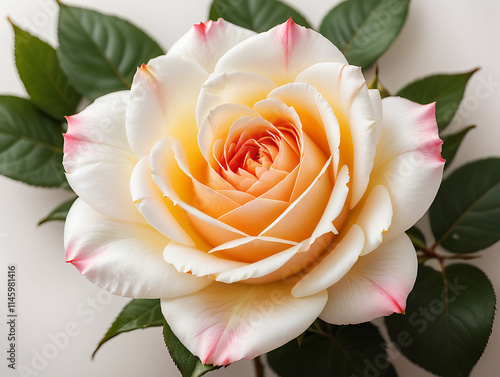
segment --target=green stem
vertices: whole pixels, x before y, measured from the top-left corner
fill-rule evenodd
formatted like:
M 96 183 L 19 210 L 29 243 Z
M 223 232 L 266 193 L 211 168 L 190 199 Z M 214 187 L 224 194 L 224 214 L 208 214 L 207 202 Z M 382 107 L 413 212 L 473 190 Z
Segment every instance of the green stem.
M 437 259 L 442 266 L 445 260 L 468 260 L 475 259 L 481 257 L 478 255 L 462 255 L 458 254 L 450 255 L 444 255 L 437 253 L 435 249 L 437 245 L 436 243 L 430 247 L 424 248 L 419 248 L 418 258 L 420 263 L 424 262 L 431 259 Z

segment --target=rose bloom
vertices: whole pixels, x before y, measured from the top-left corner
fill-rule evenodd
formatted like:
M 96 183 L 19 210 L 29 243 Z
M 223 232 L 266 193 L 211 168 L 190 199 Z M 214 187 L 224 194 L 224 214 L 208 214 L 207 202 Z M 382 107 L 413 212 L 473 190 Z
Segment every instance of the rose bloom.
M 322 35 L 289 21 L 259 35 L 221 20 L 194 25 L 167 53 L 138 68 L 131 90 L 104 95 L 80 113 L 70 117 L 64 145 L 64 163 L 69 183 L 79 197 L 68 214 L 65 231 L 66 257 L 87 279 L 113 294 L 136 298 L 160 298 L 163 316 L 182 343 L 205 363 L 225 365 L 243 358 L 250 359 L 280 346 L 303 333 L 317 317 L 332 324 L 354 324 L 405 310 L 405 301 L 415 282 L 417 267 L 416 252 L 405 232 L 426 212 L 438 189 L 444 165 L 435 117 L 435 104 L 422 105 L 394 96 L 382 100 L 378 91 L 368 89 L 360 67 L 350 66 L 340 51 Z

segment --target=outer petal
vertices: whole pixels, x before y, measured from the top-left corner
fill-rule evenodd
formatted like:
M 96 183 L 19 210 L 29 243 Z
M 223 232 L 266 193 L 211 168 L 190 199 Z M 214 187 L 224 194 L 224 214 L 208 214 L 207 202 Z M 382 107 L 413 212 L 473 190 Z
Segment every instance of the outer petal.
M 440 154 L 442 142 L 439 138 L 435 117 L 435 104 L 420 105 L 405 99 L 396 97 L 389 97 L 382 100 L 383 107 L 384 123 L 376 153 L 375 163 L 370 180 L 372 187 L 380 184 L 385 186 L 388 190 L 390 195 L 394 213 L 391 227 L 384 238 L 389 239 L 398 235 L 413 225 L 427 210 L 435 196 L 439 187 L 442 177 L 444 162 Z
M 285 23 L 279 25 L 267 32 L 259 34 L 237 45 L 226 53 L 219 61 L 215 68 L 215 73 L 239 71 L 251 72 L 266 76 L 275 82 L 278 86 L 293 81 L 298 74 L 306 68 L 316 63 L 323 62 L 334 62 L 347 63 L 341 52 L 327 39 L 315 31 L 297 25 L 291 19 Z
M 321 319 L 334 324 L 354 324 L 369 321 L 377 317 L 390 315 L 395 312 L 404 313 L 407 296 L 413 287 L 417 273 L 417 259 L 414 247 L 408 237 L 404 233 L 389 242 L 384 241 L 375 251 L 358 259 L 353 268 L 339 281 L 328 289 L 328 302 L 320 316 Z
M 131 175 L 137 160 L 131 150 L 127 140 L 125 129 L 125 120 L 126 108 L 130 92 L 119 92 L 109 94 L 98 99 L 79 114 L 68 118 L 69 127 L 65 136 L 63 164 L 65 168 L 68 181 L 75 192 L 90 206 L 103 214 L 119 220 L 141 222 L 141 217 L 132 204 L 132 199 L 128 188 Z
M 193 61 L 182 56 L 174 55 L 166 55 L 151 60 L 148 64 L 139 68 L 134 78 L 131 91 L 131 96 L 127 111 L 127 135 L 134 152 L 139 159 L 147 154 L 158 140 L 169 136 L 178 138 L 186 145 L 196 147 L 196 137 L 198 130 L 196 124 L 196 104 L 200 89 L 208 75 L 202 67 Z
M 119 221 L 103 216 L 78 199 L 71 208 L 66 221 L 64 236 L 67 260 L 75 266 L 88 280 L 111 293 L 127 297 L 142 298 L 173 297 L 194 292 L 203 288 L 212 282 L 208 279 L 195 277 L 177 272 L 174 267 L 163 261 L 163 249 L 169 240 L 150 227 L 138 224 Z
M 162 312 L 173 331 L 185 346 L 205 363 L 225 365 L 244 358 L 251 359 L 278 347 L 301 334 L 315 320 L 327 301 L 326 291 L 307 297 L 298 299 L 290 296 L 290 287 L 282 283 L 255 285 L 247 285 L 214 283 L 213 285 L 197 293 L 173 299 L 162 300 Z
M 215 22 L 211 21 L 195 25 L 182 37 L 172 46 L 168 53 L 170 55 L 181 55 L 193 60 L 202 66 L 209 73 L 213 72 L 215 66 L 218 61 L 226 52 L 239 43 L 252 36 L 257 35 L 253 31 L 239 27 L 222 19 L 220 19 Z
M 370 193 L 368 197 L 362 204 L 360 213 L 355 221 L 349 221 L 343 226 L 348 230 L 341 240 L 329 254 L 294 287 L 292 294 L 297 297 L 301 297 L 318 292 L 333 285 L 347 273 L 357 260 L 359 256 L 367 254 L 377 248 L 382 242 L 383 235 L 391 225 L 392 209 L 388 192 L 383 186 L 376 186 Z M 345 165 L 339 173 L 339 179 L 348 173 Z M 333 192 L 337 191 L 337 185 L 344 183 L 338 181 Z M 339 213 L 340 209 L 334 212 Z M 341 186 L 343 191 L 345 186 Z M 332 201 L 334 196 L 332 193 Z

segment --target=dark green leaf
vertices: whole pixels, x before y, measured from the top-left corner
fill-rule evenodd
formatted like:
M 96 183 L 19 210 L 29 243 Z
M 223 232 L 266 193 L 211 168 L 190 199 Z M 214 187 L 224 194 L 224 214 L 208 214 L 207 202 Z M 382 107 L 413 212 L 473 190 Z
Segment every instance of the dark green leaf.
M 67 78 L 62 71 L 58 62 L 56 50 L 46 43 L 28 33 L 12 23 L 15 34 L 15 58 L 17 69 L 32 102 L 41 110 L 57 119 L 74 113 L 80 100 L 80 96 L 68 82 Z
M 442 130 L 446 128 L 453 118 L 463 97 L 467 82 L 477 69 L 462 74 L 448 75 L 437 75 L 424 78 L 411 83 L 399 91 L 397 95 L 421 104 L 426 104 L 436 102 L 436 118 L 439 129 Z
M 338 377 L 352 377 L 377 376 L 384 377 L 392 365 L 387 359 L 385 343 L 377 328 L 368 322 L 360 325 L 340 326 L 330 326 L 331 332 L 326 335 L 308 332 L 303 340 L 299 350 L 295 339 L 275 350 L 268 353 L 268 362 L 272 369 L 282 377 L 323 377 L 327 376 Z
M 215 20 L 222 18 L 241 27 L 259 32 L 267 31 L 273 27 L 286 21 L 291 17 L 295 23 L 308 27 L 310 26 L 306 19 L 294 9 L 278 0 L 214 0 L 210 10 L 210 19 Z
M 406 0 L 346 0 L 335 7 L 325 16 L 319 31 L 341 50 L 351 64 L 365 68 L 371 66 L 387 49 L 400 32 L 406 20 L 410 1 Z
M 500 158 L 490 158 L 473 162 L 459 168 L 444 180 L 430 209 L 430 215 L 431 227 L 437 243 L 449 250 L 456 253 L 471 253 L 485 248 L 500 240 Z
M 177 367 L 181 373 L 182 377 L 199 377 L 204 375 L 209 372 L 221 368 L 218 366 L 203 364 L 200 359 L 192 354 L 179 340 L 172 331 L 165 321 L 163 331 L 164 339 L 169 352 Z
M 460 145 L 467 133 L 476 127 L 472 125 L 467 127 L 459 132 L 454 134 L 452 134 L 442 137 L 443 142 L 442 156 L 446 161 L 445 168 L 449 166 L 454 158 L 457 152 Z
M 91 10 L 68 6 L 60 3 L 60 10 L 58 30 L 60 47 L 58 53 L 61 67 L 75 88 L 91 100 L 110 92 L 129 89 L 137 67 L 155 57 L 163 54 L 162 49 L 145 33 L 130 23 L 117 17 L 105 15 Z
M 406 233 L 409 237 L 414 245 L 417 249 L 425 249 L 426 247 L 426 242 L 425 237 L 421 231 L 415 226 L 413 226 L 413 227 L 407 230 Z
M 420 266 L 416 284 L 407 301 L 406 315 L 393 315 L 385 319 L 392 340 L 411 361 L 440 376 L 447 377 L 467 377 L 480 357 L 486 345 L 491 331 L 495 309 L 495 295 L 491 283 L 482 271 L 470 265 L 456 264 L 446 268 L 446 280 L 444 280 L 442 274 L 426 266 Z
M 161 310 L 160 304 L 160 300 L 156 299 L 135 299 L 125 306 L 101 341 L 99 343 L 92 356 L 93 358 L 101 346 L 105 343 L 119 334 L 139 329 L 157 326 L 163 326 L 164 320 Z
M 63 141 L 60 124 L 51 118 L 38 111 L 29 100 L 10 96 L 0 96 L 0 173 L 10 178 L 33 185 L 47 187 L 57 187 L 66 182 L 62 166 L 62 149 Z
M 54 221 L 65 221 L 68 213 L 72 205 L 76 199 L 77 198 L 71 198 L 71 199 L 63 203 L 52 211 L 52 212 L 38 223 L 38 225 L 41 225 L 47 222 Z

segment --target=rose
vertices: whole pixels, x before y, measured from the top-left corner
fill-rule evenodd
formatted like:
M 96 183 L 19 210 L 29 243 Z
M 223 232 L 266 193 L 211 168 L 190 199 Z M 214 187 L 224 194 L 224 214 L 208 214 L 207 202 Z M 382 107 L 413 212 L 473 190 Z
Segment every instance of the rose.
M 64 147 L 64 164 L 70 185 L 79 196 L 68 215 L 65 232 L 66 258 L 89 280 L 112 293 L 137 298 L 161 298 L 162 312 L 172 329 L 186 347 L 204 362 L 222 365 L 267 352 L 300 335 L 317 317 L 334 324 L 357 323 L 404 310 L 406 298 L 415 281 L 417 266 L 415 250 L 404 232 L 424 214 L 435 195 L 442 176 L 443 166 L 433 104 L 424 106 L 396 97 L 381 99 L 378 90 L 368 90 L 360 68 L 348 65 L 341 52 L 320 34 L 289 21 L 259 35 L 221 20 L 196 25 L 173 46 L 167 55 L 156 58 L 139 68 L 130 91 L 107 94 L 70 119 Z

